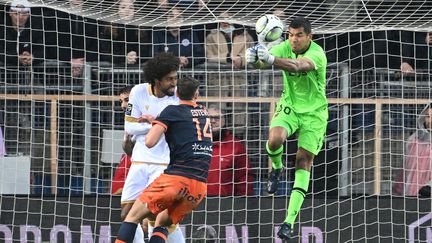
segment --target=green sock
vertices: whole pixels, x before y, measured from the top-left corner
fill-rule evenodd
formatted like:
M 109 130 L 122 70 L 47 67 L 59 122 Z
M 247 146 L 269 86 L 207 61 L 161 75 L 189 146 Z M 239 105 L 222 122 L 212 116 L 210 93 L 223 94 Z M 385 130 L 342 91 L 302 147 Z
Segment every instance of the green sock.
M 275 169 L 282 169 L 283 167 L 282 159 L 283 145 L 281 146 L 275 151 L 270 150 L 268 144 L 268 140 L 266 144 L 266 149 L 269 156 L 272 162 L 272 168 Z
M 308 189 L 310 177 L 310 172 L 303 169 L 297 169 L 295 172 L 295 179 L 293 189 L 292 189 L 288 207 L 287 211 L 287 215 L 285 220 L 284 222 L 289 224 L 293 226 L 296 218 L 300 210 L 304 200 L 306 194 Z

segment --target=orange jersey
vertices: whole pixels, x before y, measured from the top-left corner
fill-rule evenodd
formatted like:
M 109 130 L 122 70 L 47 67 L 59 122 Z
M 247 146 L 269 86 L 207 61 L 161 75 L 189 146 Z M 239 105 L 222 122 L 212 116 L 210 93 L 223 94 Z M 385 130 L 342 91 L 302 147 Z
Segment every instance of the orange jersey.
M 180 101 L 180 105 L 173 105 L 167 106 L 153 122 L 153 123 L 161 126 L 165 128 L 165 137 L 170 149 L 170 163 L 164 173 L 174 175 L 182 176 L 206 182 L 207 180 L 209 167 L 212 156 L 212 137 L 210 120 L 208 116 L 207 110 L 203 107 L 193 102 Z

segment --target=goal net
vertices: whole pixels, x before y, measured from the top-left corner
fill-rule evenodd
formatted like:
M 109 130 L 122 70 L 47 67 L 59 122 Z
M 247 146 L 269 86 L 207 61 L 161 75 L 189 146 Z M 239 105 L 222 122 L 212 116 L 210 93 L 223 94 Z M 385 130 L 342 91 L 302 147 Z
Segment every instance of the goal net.
M 210 0 L 108 1 L 20 1 L 0 1 L 0 106 L 0 242 L 113 242 L 120 226 L 120 195 L 113 195 L 113 177 L 123 155 L 124 114 L 119 103 L 119 93 L 124 87 L 144 82 L 142 66 L 157 53 L 169 51 L 183 58 L 178 77 L 190 75 L 201 81 L 200 102 L 221 112 L 217 120 L 224 121 L 223 129 L 214 134 L 215 142 L 233 135 L 237 142 L 226 146 L 220 141 L 212 162 L 212 180 L 208 182 L 212 192 L 181 225 L 187 242 L 200 237 L 204 225 L 214 228 L 216 236 L 221 242 L 281 242 L 276 236 L 277 228 L 284 220 L 293 182 L 294 162 L 297 149 L 296 135 L 291 136 L 285 144 L 283 160 L 285 165 L 283 178 L 274 196 L 265 192 L 270 163 L 265 148 L 272 114 L 283 89 L 282 74 L 279 70 L 257 70 L 245 64 L 244 51 L 257 43 L 254 27 L 255 21 L 263 14 L 276 13 L 287 25 L 293 16 L 304 16 L 312 22 L 313 38 L 325 51 L 328 59 L 327 76 L 327 93 L 330 117 L 323 149 L 315 158 L 309 191 L 295 225 L 294 242 L 431 242 L 431 206 L 430 193 L 432 146 L 429 123 L 431 118 L 422 111 L 431 104 L 432 2 L 428 0 L 392 1 L 381 0 L 275 1 L 214 1 Z

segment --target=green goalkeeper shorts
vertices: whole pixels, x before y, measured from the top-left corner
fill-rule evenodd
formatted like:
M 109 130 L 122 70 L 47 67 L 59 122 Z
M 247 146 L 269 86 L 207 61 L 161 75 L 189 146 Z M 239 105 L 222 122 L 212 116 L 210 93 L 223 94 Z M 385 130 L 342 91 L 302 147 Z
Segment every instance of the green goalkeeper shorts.
M 287 131 L 289 136 L 293 135 L 298 130 L 298 146 L 310 152 L 315 155 L 320 151 L 325 137 L 328 117 L 328 110 L 327 106 L 320 108 L 313 112 L 303 113 L 296 113 L 281 99 L 276 106 L 276 111 L 273 117 L 270 125 L 270 129 L 279 126 L 285 128 Z

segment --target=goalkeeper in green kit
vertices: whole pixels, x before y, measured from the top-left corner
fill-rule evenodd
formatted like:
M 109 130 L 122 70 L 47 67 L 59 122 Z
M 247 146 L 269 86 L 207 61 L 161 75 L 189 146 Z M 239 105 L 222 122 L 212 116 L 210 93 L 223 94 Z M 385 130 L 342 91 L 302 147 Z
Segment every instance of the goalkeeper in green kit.
M 324 139 L 327 125 L 328 113 L 328 105 L 325 92 L 327 59 L 322 48 L 312 40 L 311 25 L 309 21 L 301 17 L 297 17 L 290 23 L 288 31 L 289 39 L 277 45 L 273 46 L 270 50 L 260 45 L 247 49 L 246 54 L 247 63 L 251 63 L 257 68 L 267 68 L 273 66 L 283 71 L 284 89 L 281 97 L 277 104 L 275 112 L 270 125 L 269 138 L 266 145 L 267 152 L 272 162 L 272 170 L 268 178 L 267 191 L 271 194 L 275 192 L 282 173 L 283 165 L 282 161 L 283 145 L 288 137 L 298 131 L 298 150 L 296 155 L 294 184 L 288 206 L 286 219 L 280 227 L 277 234 L 279 238 L 286 240 L 290 238 L 293 231 L 294 223 L 303 203 L 306 194 L 308 190 L 312 164 L 315 156 L 321 149 Z

